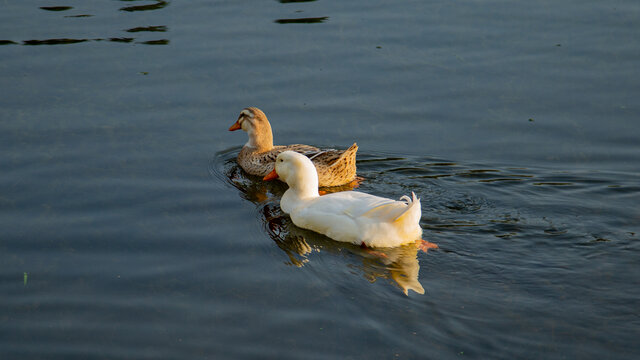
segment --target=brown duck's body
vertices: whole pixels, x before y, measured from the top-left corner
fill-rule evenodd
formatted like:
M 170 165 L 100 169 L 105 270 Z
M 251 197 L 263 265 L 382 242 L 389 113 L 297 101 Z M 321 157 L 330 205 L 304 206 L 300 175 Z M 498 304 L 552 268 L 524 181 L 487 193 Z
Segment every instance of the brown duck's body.
M 355 142 L 351 147 L 346 150 L 321 150 L 312 146 L 297 144 L 286 146 L 275 146 L 270 150 L 262 152 L 258 152 L 253 148 L 245 145 L 240 152 L 238 156 L 238 162 L 243 169 L 250 174 L 264 177 L 273 170 L 276 157 L 282 152 L 288 150 L 296 151 L 305 155 L 311 159 L 317 170 L 319 179 L 319 186 L 326 187 L 343 185 L 352 182 L 356 177 L 356 173 L 355 158 L 358 147 Z
M 237 121 L 229 130 L 235 130 L 242 129 L 248 132 L 249 139 L 238 155 L 238 163 L 247 173 L 263 177 L 274 169 L 276 157 L 283 151 L 290 150 L 304 154 L 311 159 L 316 168 L 319 179 L 319 186 L 326 187 L 343 185 L 354 181 L 356 177 L 356 154 L 358 147 L 356 142 L 346 150 L 322 150 L 316 147 L 300 144 L 284 146 L 274 146 L 271 128 L 266 116 L 262 111 L 254 107 L 244 108 Z

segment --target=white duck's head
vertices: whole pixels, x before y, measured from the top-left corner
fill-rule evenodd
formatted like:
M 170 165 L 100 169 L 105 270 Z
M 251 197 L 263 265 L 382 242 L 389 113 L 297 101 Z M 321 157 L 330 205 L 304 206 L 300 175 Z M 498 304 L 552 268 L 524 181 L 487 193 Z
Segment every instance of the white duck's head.
M 275 169 L 269 174 L 262 179 L 267 180 L 271 180 L 279 177 L 288 184 L 290 188 L 299 193 L 300 196 L 308 195 L 309 196 L 318 196 L 318 178 L 317 171 L 311 160 L 304 155 L 293 151 L 284 151 L 277 156 L 275 164 Z
M 248 107 L 242 110 L 237 120 L 229 129 L 229 131 L 233 131 L 241 129 L 248 133 L 249 139 L 245 146 L 256 148 L 259 151 L 267 151 L 273 149 L 273 138 L 271 126 L 265 114 L 259 109 L 255 107 Z

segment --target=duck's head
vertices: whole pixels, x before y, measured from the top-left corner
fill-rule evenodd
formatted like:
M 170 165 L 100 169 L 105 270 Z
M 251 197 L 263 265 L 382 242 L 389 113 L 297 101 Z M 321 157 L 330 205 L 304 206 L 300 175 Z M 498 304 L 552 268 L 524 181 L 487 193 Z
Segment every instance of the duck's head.
M 263 178 L 263 180 L 270 180 L 279 178 L 286 182 L 290 188 L 304 191 L 308 190 L 317 195 L 318 183 L 318 175 L 315 167 L 309 158 L 299 153 L 292 151 L 284 151 L 277 156 L 274 170 Z
M 259 109 L 255 107 L 248 107 L 243 109 L 235 123 L 229 128 L 229 131 L 242 130 L 248 133 L 249 140 L 245 146 L 253 147 L 260 151 L 265 151 L 270 150 L 273 146 L 273 138 L 270 124 L 265 114 Z

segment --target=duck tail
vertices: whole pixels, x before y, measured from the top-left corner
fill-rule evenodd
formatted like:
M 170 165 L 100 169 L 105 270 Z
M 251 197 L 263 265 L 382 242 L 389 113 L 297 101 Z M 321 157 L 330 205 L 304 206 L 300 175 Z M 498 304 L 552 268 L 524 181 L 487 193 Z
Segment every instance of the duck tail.
M 357 143 L 353 143 L 350 147 L 343 152 L 336 161 L 335 163 L 346 162 L 351 162 L 355 165 L 356 155 L 358 148 Z
M 394 222 L 398 224 L 411 224 L 417 222 L 419 222 L 421 214 L 421 209 L 420 200 L 413 191 L 411 200 L 408 196 L 404 196 L 399 200 L 404 200 L 408 206 L 403 213 L 402 213 L 394 219 Z
M 356 177 L 356 155 L 358 148 L 357 144 L 353 143 L 347 150 L 341 151 L 335 159 L 331 161 L 329 167 L 331 172 L 338 175 L 340 181 L 334 185 L 343 184 L 353 181 Z

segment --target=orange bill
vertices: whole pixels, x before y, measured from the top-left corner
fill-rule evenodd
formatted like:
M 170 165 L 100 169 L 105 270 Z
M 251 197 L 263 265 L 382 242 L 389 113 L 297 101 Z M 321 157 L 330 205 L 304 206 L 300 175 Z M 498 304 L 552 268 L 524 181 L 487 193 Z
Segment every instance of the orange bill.
M 233 131 L 241 129 L 241 126 L 239 122 L 237 121 L 227 130 L 232 131 Z
M 278 177 L 278 175 L 275 169 L 272 171 L 263 178 L 263 180 L 267 181 L 275 179 L 279 178 Z

